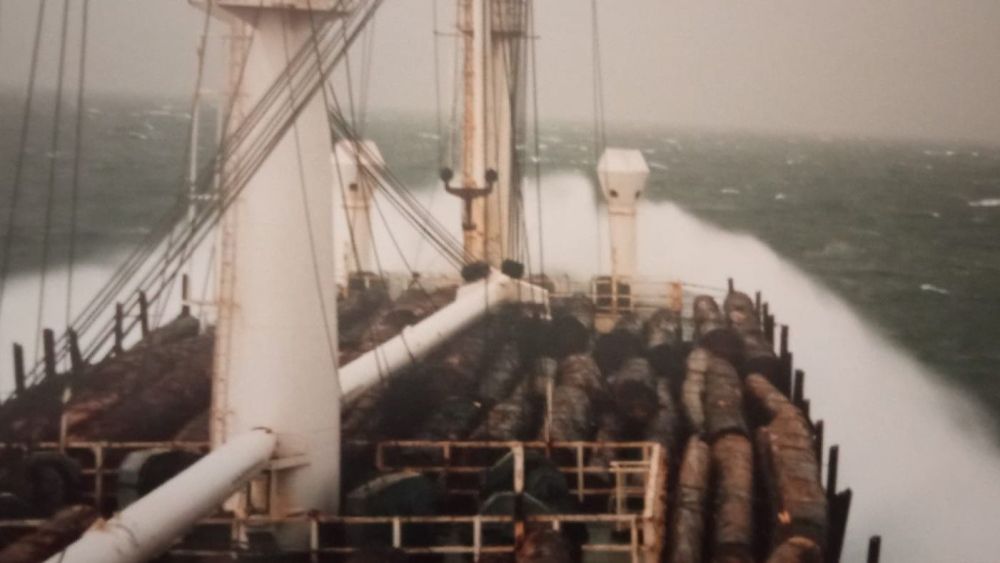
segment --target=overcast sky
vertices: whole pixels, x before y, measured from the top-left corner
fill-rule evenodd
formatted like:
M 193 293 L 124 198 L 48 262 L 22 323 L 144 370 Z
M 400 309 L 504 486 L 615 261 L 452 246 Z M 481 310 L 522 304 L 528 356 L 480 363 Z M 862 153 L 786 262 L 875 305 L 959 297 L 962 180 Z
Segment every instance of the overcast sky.
M 804 2 L 800 0 L 598 0 L 608 120 L 645 121 L 690 127 L 831 134 L 978 140 L 1000 144 L 1000 3 L 996 0 L 845 0 Z M 92 0 L 91 89 L 186 96 L 194 76 L 194 51 L 202 16 L 184 0 Z M 386 0 L 377 22 L 370 107 L 433 111 L 434 95 L 431 0 Z M 590 1 L 584 0 L 538 0 L 539 74 L 542 117 L 591 119 Z M 0 0 L 0 82 L 23 90 L 37 0 Z M 59 1 L 50 0 L 43 75 L 52 76 Z M 453 0 L 440 0 L 441 26 L 447 26 Z M 442 54 L 451 46 L 441 43 Z

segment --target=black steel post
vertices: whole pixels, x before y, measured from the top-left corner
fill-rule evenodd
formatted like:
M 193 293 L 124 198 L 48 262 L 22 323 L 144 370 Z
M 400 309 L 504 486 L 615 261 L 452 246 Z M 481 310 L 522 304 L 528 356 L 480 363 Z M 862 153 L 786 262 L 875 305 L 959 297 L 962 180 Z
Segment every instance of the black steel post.
M 881 543 L 881 537 L 877 535 L 870 538 L 867 556 L 867 563 L 878 563 L 880 559 Z
M 802 369 L 794 371 L 793 404 L 801 407 L 801 405 L 805 397 L 804 390 L 805 373 Z
M 13 348 L 14 373 L 16 394 L 21 395 L 25 390 L 25 379 L 24 356 L 23 348 L 20 344 L 14 343 Z
M 829 449 L 827 468 L 826 488 L 827 492 L 828 502 L 832 503 L 833 498 L 836 493 L 838 473 L 839 453 L 839 445 L 832 445 Z
M 123 305 L 117 302 L 115 312 L 114 335 L 115 342 L 114 345 L 114 351 L 119 354 L 123 352 L 124 348 L 124 314 Z
M 67 329 L 67 336 L 71 365 L 71 369 L 73 373 L 79 373 L 83 368 L 83 361 L 79 346 L 78 333 L 73 329 Z
M 56 376 L 55 341 L 54 333 L 51 329 L 43 329 L 43 352 L 44 370 L 46 379 L 53 378 Z
M 138 296 L 139 309 L 141 333 L 143 340 L 147 337 L 149 333 L 148 301 L 145 292 L 140 290 Z

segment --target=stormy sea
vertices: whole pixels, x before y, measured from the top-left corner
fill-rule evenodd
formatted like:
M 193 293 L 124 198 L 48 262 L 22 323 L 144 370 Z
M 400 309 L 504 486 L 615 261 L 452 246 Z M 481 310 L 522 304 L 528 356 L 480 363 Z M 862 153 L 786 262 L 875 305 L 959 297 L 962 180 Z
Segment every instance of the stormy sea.
M 722 287 L 730 276 L 743 291 L 761 290 L 780 323 L 789 324 L 796 366 L 804 369 L 814 418 L 826 420 L 827 444 L 841 444 L 841 484 L 855 490 L 844 561 L 861 561 L 868 535 L 882 533 L 884 561 L 991 561 L 1000 548 L 1000 539 L 989 530 L 1000 518 L 1000 175 L 1000 148 L 955 143 L 696 132 L 653 126 L 611 126 L 608 144 L 642 149 L 652 173 L 639 213 L 640 269 L 644 274 Z M 185 152 L 190 116 L 184 100 L 94 97 L 86 108 L 77 215 L 73 309 L 77 311 L 127 250 L 143 239 L 184 190 Z M 21 128 L 21 98 L 11 93 L 0 98 L 0 237 L 10 231 L 11 265 L 0 322 L 0 391 L 10 392 L 10 342 L 35 343 L 39 294 L 46 295 L 42 323 L 58 328 L 64 321 L 73 159 L 71 126 L 64 126 L 62 147 L 53 154 L 49 146 L 51 106 L 40 104 L 32 121 L 13 229 L 8 223 Z M 533 246 L 533 268 L 588 276 L 608 266 L 602 211 L 593 176 L 594 146 L 589 124 L 549 123 L 541 125 L 537 177 L 533 138 L 525 139 L 525 212 Z M 439 130 L 433 116 L 372 114 L 363 133 L 377 141 L 389 164 L 435 214 L 457 231 L 458 202 L 443 192 L 436 176 L 447 132 Z M 433 267 L 432 250 L 401 226 L 396 233 L 412 266 Z M 45 233 L 49 161 L 57 162 L 48 238 Z M 215 125 L 206 111 L 201 154 L 209 155 Z M 45 292 L 39 292 L 42 246 L 49 239 Z

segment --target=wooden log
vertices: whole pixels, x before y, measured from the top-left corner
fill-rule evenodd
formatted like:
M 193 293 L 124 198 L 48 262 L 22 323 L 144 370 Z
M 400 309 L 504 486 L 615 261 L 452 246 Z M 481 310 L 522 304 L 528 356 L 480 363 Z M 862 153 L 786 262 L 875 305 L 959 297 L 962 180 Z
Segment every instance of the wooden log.
M 807 538 L 797 536 L 788 539 L 779 545 L 770 555 L 767 560 L 767 563 L 823 563 L 824 559 L 821 550 L 814 542 Z
M 90 506 L 77 505 L 68 507 L 60 511 L 32 532 L 21 537 L 0 551 L 0 561 L 7 563 L 33 563 L 46 560 L 77 540 L 99 517 L 97 510 Z
M 757 441 L 761 459 L 762 470 L 772 509 L 770 526 L 772 530 L 772 545 L 777 545 L 794 536 L 806 537 L 822 548 L 826 543 L 828 522 L 826 498 L 817 475 L 817 466 L 807 426 L 803 424 L 800 416 L 785 414 L 778 417 L 771 425 L 758 430 Z
M 593 302 L 588 296 L 581 294 L 575 294 L 554 304 L 553 318 L 560 318 L 568 317 L 574 319 L 584 328 L 590 332 L 594 331 L 596 310 Z
M 367 288 L 352 290 L 337 302 L 338 335 L 342 345 L 353 346 L 358 342 L 367 326 L 371 324 L 376 315 L 382 314 L 390 303 L 390 298 L 384 284 L 376 283 Z
M 554 441 L 586 441 L 591 439 L 596 429 L 591 400 L 586 391 L 574 385 L 564 385 L 558 385 L 553 389 L 551 411 L 551 418 L 549 422 L 548 438 Z M 544 428 L 539 439 L 545 439 Z
M 775 387 L 761 375 L 750 375 L 745 382 L 750 402 L 766 414 L 766 426 L 758 430 L 756 439 L 763 473 L 772 509 L 772 545 L 777 545 L 797 535 L 808 538 L 821 548 L 825 548 L 828 531 L 828 503 L 820 481 L 820 464 L 812 427 L 801 411 L 797 408 Z
M 683 339 L 681 335 L 678 315 L 668 309 L 658 309 L 646 322 L 644 332 L 645 355 L 655 372 L 672 380 L 683 380 L 684 372 L 681 352 L 683 345 Z
M 642 336 L 630 330 L 625 330 L 616 328 L 610 332 L 599 336 L 594 347 L 593 357 L 602 373 L 608 378 L 623 365 L 627 359 L 641 355 L 643 351 Z
M 710 296 L 704 295 L 700 295 L 695 297 L 693 304 L 693 316 L 695 328 L 695 339 L 698 340 L 714 330 L 724 328 L 725 324 L 724 318 L 715 299 Z
M 0 439 L 11 441 L 41 441 L 58 439 L 61 415 L 65 414 L 70 436 L 86 435 L 90 438 L 101 439 L 89 434 L 90 423 L 101 417 L 104 412 L 114 410 L 119 404 L 168 375 L 187 353 L 185 348 L 198 332 L 198 321 L 190 317 L 182 317 L 151 333 L 150 337 L 123 353 L 107 358 L 78 374 L 73 381 L 73 396 L 64 409 L 61 399 L 65 382 L 60 378 L 42 382 L 28 390 L 20 400 L 9 402 L 0 407 Z M 210 357 L 198 356 L 204 364 L 202 373 L 206 373 L 210 365 Z M 204 338 L 211 339 L 211 334 L 205 334 Z
M 491 440 L 508 441 L 528 440 L 536 436 L 535 430 L 538 426 L 538 402 L 531 399 L 528 381 L 524 381 L 506 398 L 491 408 L 483 421 L 470 435 L 470 439 L 487 441 Z
M 141 369 L 146 372 L 140 381 L 134 382 L 134 390 L 121 395 L 115 403 L 103 404 L 100 395 L 92 394 L 82 395 L 68 406 L 66 416 L 71 423 L 69 434 L 71 440 L 98 439 L 116 441 L 154 441 L 169 440 L 193 418 L 208 408 L 211 389 L 211 372 L 213 339 L 202 336 L 167 345 L 145 352 Z
M 564 535 L 558 531 L 546 528 L 531 530 L 517 546 L 514 559 L 516 563 L 575 563 L 580 561 L 581 551 L 579 546 L 575 545 Z
M 420 321 L 454 299 L 456 289 L 448 287 L 429 291 L 421 288 L 415 288 L 405 291 L 389 306 L 379 309 L 366 325 L 362 325 L 357 334 L 351 337 L 356 341 L 354 345 L 342 351 L 340 361 L 342 365 L 372 349 L 400 333 L 405 327 Z
M 547 394 L 547 390 L 550 385 L 555 386 L 558 376 L 559 362 L 550 357 L 543 356 L 535 359 L 531 364 L 528 377 L 530 381 L 532 395 L 534 399 L 544 401 Z
M 680 466 L 677 490 L 677 504 L 671 532 L 669 562 L 674 563 L 701 563 L 703 547 L 709 486 L 710 463 L 709 446 L 696 435 L 688 440 Z
M 724 303 L 724 309 L 726 317 L 731 327 L 738 332 L 742 340 L 742 355 L 740 364 L 736 366 L 744 376 L 750 373 L 759 373 L 766 376 L 773 381 L 779 376 L 782 365 L 766 336 L 756 311 L 755 304 L 748 295 L 740 292 L 735 292 L 728 295 Z
M 656 387 L 657 405 L 657 411 L 649 423 L 644 434 L 644 439 L 662 444 L 669 457 L 672 461 L 677 450 L 677 443 L 680 437 L 680 424 L 677 409 L 667 381 L 662 379 L 657 381 Z
M 597 430 L 593 441 L 603 444 L 625 441 L 624 425 L 616 411 L 610 410 L 599 414 Z M 607 482 L 611 482 L 610 470 L 611 462 L 616 460 L 618 452 L 615 448 L 609 446 L 596 448 L 590 458 L 588 463 L 589 467 L 601 469 L 605 472 L 599 476 Z
M 607 403 L 609 396 L 607 383 L 593 358 L 586 354 L 576 354 L 565 358 L 560 362 L 557 387 L 575 387 L 585 392 L 591 401 L 599 405 L 603 405 Z
M 716 439 L 711 446 L 712 462 L 715 487 L 715 503 L 713 515 L 713 534 L 711 544 L 712 560 L 718 562 L 752 562 L 753 531 L 753 477 L 754 471 L 752 446 L 745 436 L 737 434 L 727 434 Z
M 633 428 L 645 428 L 659 409 L 656 394 L 656 381 L 650 364 L 645 358 L 633 357 L 625 361 L 621 368 L 612 375 L 608 382 L 610 386 L 615 408 L 624 423 Z
M 521 378 L 521 355 L 516 340 L 509 340 L 498 344 L 499 349 L 481 376 L 477 391 L 478 397 L 488 406 L 495 405 L 508 397 Z
M 712 358 L 709 362 L 705 380 L 705 428 L 709 441 L 713 441 L 720 436 L 727 433 L 736 433 L 748 436 L 747 426 L 743 412 L 742 385 L 736 371 L 730 363 L 720 358 Z
M 682 405 L 686 420 L 693 433 L 700 435 L 705 432 L 705 380 L 711 355 L 708 351 L 702 348 L 695 348 L 689 354 L 686 363 L 686 373 L 682 389 Z
M 645 345 L 648 350 L 664 345 L 674 348 L 679 347 L 683 340 L 682 336 L 679 331 L 678 316 L 675 312 L 669 309 L 661 308 L 655 311 L 645 323 L 643 332 Z

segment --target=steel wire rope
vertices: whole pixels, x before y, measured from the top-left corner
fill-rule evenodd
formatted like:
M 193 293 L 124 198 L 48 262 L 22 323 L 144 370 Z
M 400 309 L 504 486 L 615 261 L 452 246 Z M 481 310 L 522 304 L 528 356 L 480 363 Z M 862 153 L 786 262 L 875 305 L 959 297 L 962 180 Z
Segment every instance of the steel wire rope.
M 246 176 L 251 174 L 259 165 L 262 150 L 265 155 L 272 143 L 258 141 L 252 145 L 244 155 L 242 166 L 237 175 L 238 179 L 234 183 L 235 189 L 226 190 L 233 193 L 224 193 L 222 197 L 212 205 L 208 206 L 208 212 L 203 214 L 210 220 L 215 221 L 218 216 L 232 201 L 245 184 Z M 268 123 L 262 126 L 264 133 L 274 133 L 275 128 L 280 132 L 283 126 L 286 131 L 289 121 L 297 116 L 298 111 L 292 111 L 291 115 L 287 115 L 280 112 L 272 116 Z M 123 268 L 119 271 L 122 275 L 120 280 L 114 280 L 105 286 L 105 298 L 109 295 L 112 299 L 118 292 L 123 279 L 131 277 L 138 266 L 130 268 Z M 330 61 L 325 61 L 327 66 L 331 67 L 341 60 L 343 53 L 336 50 L 335 41 L 330 40 L 326 49 L 324 49 L 324 54 L 330 53 Z M 201 241 L 205 235 L 204 225 L 206 221 L 202 219 L 196 222 L 195 227 L 189 232 L 188 239 Z M 168 248 L 164 253 L 164 260 L 171 260 L 180 256 L 182 263 L 189 253 L 185 251 L 178 253 L 173 248 Z M 90 349 L 88 353 L 92 354 L 103 345 L 103 343 L 109 336 L 113 326 L 108 328 Z M 380 4 L 382 0 L 372 0 L 369 4 L 365 13 L 367 18 Z M 256 119 L 253 123 L 246 121 L 241 125 L 241 130 L 246 131 L 256 127 L 260 120 Z M 306 89 L 317 88 L 318 84 L 301 83 L 309 78 L 307 77 L 299 81 L 298 89 L 304 88 Z M 148 251 L 144 252 L 136 252 L 136 262 L 140 263 L 144 261 L 143 259 L 144 255 L 148 255 Z M 142 286 L 148 285 L 148 274 L 139 285 Z M 358 28 L 354 28 L 351 32 L 352 38 L 356 36 Z M 86 320 L 93 322 L 95 313 L 91 312 L 91 318 Z M 170 218 L 169 216 L 165 222 L 169 228 Z M 153 239 L 154 243 L 158 238 L 150 235 L 149 239 Z M 168 277 L 172 278 L 176 276 L 176 271 Z M 217 154 L 217 159 L 214 159 L 213 165 L 220 159 Z M 157 297 L 162 291 L 162 287 L 157 291 Z M 96 299 L 91 303 L 96 304 L 100 301 Z M 275 135 L 261 135 L 265 137 L 272 137 Z M 262 103 L 254 108 L 259 110 Z M 220 151 L 223 156 L 227 156 L 225 152 Z M 266 112 L 257 111 L 258 115 Z M 229 154 L 236 152 L 230 149 Z M 38 370 L 37 364 L 34 371 Z M 347 33 L 345 25 L 344 33 Z M 245 157 L 248 153 L 251 157 Z M 273 90 L 275 85 L 271 85 Z M 135 305 L 134 300 L 131 305 Z M 112 323 L 108 322 L 106 326 Z M 297 68 L 301 68 L 300 64 Z M 134 321 L 131 326 L 134 326 Z
M 299 181 L 300 192 L 304 217 L 304 225 L 306 230 L 316 292 L 321 311 L 321 316 L 326 337 L 328 351 L 331 363 L 331 370 L 335 373 L 338 366 L 337 344 L 330 321 L 329 312 L 324 293 L 324 287 L 314 233 L 305 175 L 305 167 L 302 157 L 301 140 L 297 121 L 292 124 L 290 132 L 294 142 Z M 289 57 L 287 13 L 282 19 L 282 36 L 284 52 L 287 62 Z M 294 103 L 290 92 L 289 104 Z M 310 20 L 313 13 L 310 7 Z M 316 60 L 321 69 L 320 61 Z
M 81 7 L 81 16 L 77 79 L 76 118 L 75 122 L 73 168 L 70 198 L 70 219 L 69 244 L 67 260 L 67 272 L 65 322 L 67 329 L 71 326 L 76 246 L 76 241 L 78 214 L 78 204 L 82 163 L 83 131 L 84 121 L 86 114 L 85 99 L 87 52 L 89 29 L 89 12 L 90 0 L 83 0 Z
M 207 45 L 212 20 L 213 2 L 208 2 L 205 8 L 205 13 L 202 25 L 202 31 L 196 51 L 197 57 L 196 75 L 193 93 L 189 108 L 190 119 L 186 137 L 187 141 L 186 154 L 189 169 L 193 168 L 197 161 L 197 152 L 199 148 L 196 139 L 198 135 L 197 127 L 200 125 L 194 120 L 201 103 L 201 92 L 203 83 Z M 195 203 L 192 199 L 196 194 L 195 178 L 191 178 L 185 187 L 188 211 L 189 216 L 193 218 L 193 207 Z M 152 325 L 158 327 L 166 308 L 167 299 L 157 301 Z M 177 230 L 173 229 L 171 234 Z
M 18 153 L 15 163 L 14 175 L 11 187 L 6 229 L 3 245 L 3 254 L 0 260 L 0 318 L 2 318 L 2 311 L 9 269 L 13 238 L 15 231 L 15 221 L 22 184 L 24 163 L 26 157 L 31 118 L 35 89 L 41 38 L 43 30 L 45 10 L 47 0 L 39 0 L 28 78 L 26 96 L 24 104 L 19 138 Z
M 45 191 L 45 208 L 42 233 L 42 246 L 40 258 L 40 266 L 38 300 L 36 314 L 34 356 L 37 362 L 39 357 L 41 336 L 45 306 L 45 293 L 48 270 L 48 260 L 50 251 L 55 189 L 57 181 L 62 117 L 62 108 L 65 73 L 66 49 L 68 41 L 69 0 L 63 0 L 63 6 L 60 27 L 58 58 L 56 76 L 55 103 L 53 113 L 52 126 L 48 156 L 49 160 L 48 174 Z

